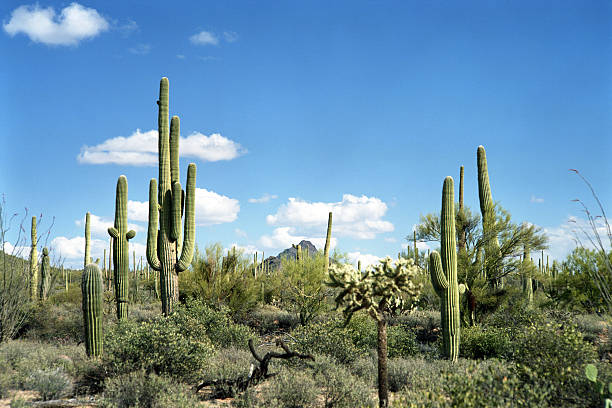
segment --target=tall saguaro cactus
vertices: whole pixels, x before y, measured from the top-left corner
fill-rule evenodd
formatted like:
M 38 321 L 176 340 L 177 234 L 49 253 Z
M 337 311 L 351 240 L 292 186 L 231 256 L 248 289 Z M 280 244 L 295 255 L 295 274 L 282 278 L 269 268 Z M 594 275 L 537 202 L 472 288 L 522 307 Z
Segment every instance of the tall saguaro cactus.
M 116 194 L 116 204 L 114 226 L 108 229 L 109 234 L 112 238 L 113 249 L 112 253 L 114 268 L 114 280 L 117 315 L 118 320 L 126 319 L 128 315 L 129 287 L 129 246 L 128 241 L 136 235 L 135 231 L 131 230 L 128 231 L 127 210 L 128 190 L 126 177 L 122 174 L 117 181 Z
M 530 253 L 529 247 L 525 246 L 524 248 L 522 265 L 523 267 L 523 292 L 529 304 L 532 304 L 534 298 L 532 277 L 533 273 L 533 267 L 531 262 Z
M 102 303 L 103 284 L 100 270 L 97 265 L 93 263 L 86 265 L 82 277 L 82 304 L 84 328 L 86 352 L 89 357 L 97 357 L 102 355 L 103 344 L 102 327 L 103 312 Z
M 90 229 L 90 212 L 86 212 L 85 231 L 85 246 L 84 265 L 84 269 L 90 262 L 91 264 L 90 247 L 90 236 L 91 238 Z
M 327 273 L 329 268 L 329 254 L 331 242 L 332 220 L 332 212 L 329 212 L 328 217 L 328 223 L 326 236 L 326 240 L 324 250 L 324 269 L 325 273 Z
M 37 301 L 38 281 L 38 265 L 37 242 L 37 223 L 36 216 L 32 216 L 31 231 L 31 239 L 30 266 L 29 276 L 30 280 L 30 301 Z
M 49 253 L 48 248 L 44 247 L 42 252 L 41 267 L 40 272 L 41 276 L 39 292 L 39 296 L 40 300 L 46 300 L 48 292 L 49 286 L 49 281 L 51 272 L 50 268 Z
M 179 151 L 180 121 L 178 116 L 173 116 L 168 128 L 169 106 L 169 81 L 165 77 L 160 80 L 159 112 L 158 116 L 159 188 L 156 179 L 151 179 L 149 194 L 149 219 L 146 254 L 149 265 L 159 273 L 162 305 L 162 312 L 166 315 L 171 313 L 174 305 L 178 300 L 178 273 L 187 269 L 192 261 L 195 238 L 195 198 L 196 164 L 190 163 L 188 167 L 186 193 L 181 189 L 179 169 Z M 183 237 L 181 235 L 181 220 L 183 213 L 183 200 L 185 217 Z
M 441 301 L 441 319 L 443 339 L 443 350 L 446 357 L 453 362 L 457 360 L 459 354 L 460 332 L 459 299 L 459 290 L 457 280 L 457 267 L 456 238 L 454 206 L 454 183 L 452 177 L 446 177 L 443 185 L 441 219 L 441 256 L 434 250 L 430 256 L 430 273 L 433 286 Z
M 495 260 L 500 257 L 500 247 L 498 238 L 495 232 L 495 212 L 489 180 L 486 153 L 483 146 L 479 146 L 477 150 L 477 160 L 479 200 L 482 217 L 483 233 L 486 241 L 485 248 L 485 259 L 487 259 L 486 266 L 487 277 L 495 280 L 491 282 L 496 286 L 501 285 L 501 279 L 497 277 L 498 273 L 494 265 L 499 264 Z M 493 260 L 492 265 L 491 267 L 491 260 Z

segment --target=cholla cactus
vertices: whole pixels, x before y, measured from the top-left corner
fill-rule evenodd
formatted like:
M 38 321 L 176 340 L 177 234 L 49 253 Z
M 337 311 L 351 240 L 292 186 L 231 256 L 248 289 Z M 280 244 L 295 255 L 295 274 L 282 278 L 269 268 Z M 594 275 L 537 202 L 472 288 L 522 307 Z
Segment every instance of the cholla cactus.
M 348 323 L 354 313 L 360 310 L 365 310 L 377 321 L 378 329 L 378 381 L 379 407 L 388 407 L 387 345 L 387 314 L 393 310 L 412 309 L 421 292 L 422 285 L 416 285 L 413 281 L 419 270 L 412 259 L 399 259 L 393 263 L 392 259 L 388 257 L 380 260 L 380 264 L 370 268 L 363 274 L 354 269 L 352 265 L 331 265 L 329 269 L 330 281 L 328 285 L 341 290 L 335 300 L 337 305 L 346 304 L 343 311 Z
M 39 292 L 39 296 L 40 300 L 46 300 L 49 288 L 49 284 L 51 271 L 49 257 L 49 252 L 47 247 L 43 248 L 40 273 L 41 277 Z

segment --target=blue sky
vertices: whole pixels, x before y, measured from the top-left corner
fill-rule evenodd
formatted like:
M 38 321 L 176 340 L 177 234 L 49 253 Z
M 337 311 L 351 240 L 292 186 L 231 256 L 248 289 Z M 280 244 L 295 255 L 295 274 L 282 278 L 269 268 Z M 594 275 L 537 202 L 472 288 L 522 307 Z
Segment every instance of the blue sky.
M 170 79 L 170 113 L 181 116 L 181 177 L 184 183 L 188 162 L 197 163 L 198 213 L 197 241 L 200 247 L 216 241 L 272 255 L 305 237 L 320 247 L 329 210 L 333 210 L 335 246 L 355 259 L 397 254 L 422 214 L 440 210 L 442 180 L 449 174 L 458 181 L 459 167 L 465 165 L 465 203 L 477 211 L 476 147 L 482 143 L 487 151 L 493 196 L 519 222 L 528 221 L 545 228 L 551 237 L 550 255 L 559 259 L 572 248 L 570 216 L 582 217 L 574 198 L 582 198 L 594 210 L 587 188 L 568 168 L 577 168 L 592 182 L 605 206 L 611 204 L 612 102 L 612 3 L 603 1 L 402 2 L 184 2 L 171 6 L 167 2 L 43 1 L 34 4 L 8 0 L 0 4 L 2 23 L 0 38 L 1 123 L 0 190 L 6 197 L 8 212 L 42 214 L 47 226 L 56 217 L 48 243 L 71 264 L 81 264 L 84 213 L 94 213 L 94 258 L 108 243 L 105 227 L 113 222 L 115 185 L 120 174 L 128 176 L 131 221 L 137 230 L 135 249 L 142 254 L 146 232 L 146 206 L 149 178 L 157 177 L 155 138 L 159 81 L 164 75 Z

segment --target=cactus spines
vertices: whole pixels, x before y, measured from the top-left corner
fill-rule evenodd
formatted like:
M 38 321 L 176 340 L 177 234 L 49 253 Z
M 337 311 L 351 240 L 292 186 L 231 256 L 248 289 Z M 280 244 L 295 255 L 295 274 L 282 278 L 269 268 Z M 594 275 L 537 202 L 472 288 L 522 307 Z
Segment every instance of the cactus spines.
M 324 270 L 326 274 L 329 268 L 329 254 L 331 241 L 332 219 L 332 212 L 329 212 L 328 217 L 328 223 L 327 227 L 326 240 L 324 248 Z
M 171 314 L 174 305 L 178 300 L 178 273 L 187 269 L 192 262 L 195 239 L 195 196 L 196 166 L 193 162 L 188 166 L 186 191 L 184 195 L 179 180 L 179 151 L 180 121 L 178 116 L 173 116 L 169 128 L 168 124 L 169 106 L 169 80 L 165 77 L 160 80 L 159 112 L 158 116 L 159 186 L 156 179 L 151 179 L 149 193 L 149 221 L 146 252 L 149 265 L 155 270 L 159 271 L 160 287 L 163 315 Z M 181 220 L 183 213 L 185 217 L 183 233 L 181 235 Z
M 32 216 L 31 227 L 31 239 L 30 266 L 29 274 L 30 282 L 30 301 L 37 301 L 38 281 L 38 265 L 37 242 L 37 223 L 36 216 Z
M 89 263 L 93 262 L 91 261 L 90 250 L 90 236 L 91 238 L 90 229 L 90 212 L 86 212 L 85 229 L 85 248 L 84 263 L 84 267 L 86 267 Z
M 487 242 L 485 246 L 485 256 L 490 259 L 500 257 L 500 247 L 498 238 L 495 234 L 494 230 L 495 220 L 494 204 L 490 187 L 486 154 L 485 150 L 483 146 L 479 146 L 477 150 L 478 190 L 479 188 L 479 200 L 482 217 L 483 233 Z M 492 271 L 488 270 L 486 275 L 490 276 L 493 272 L 493 277 L 497 281 L 493 282 L 496 286 L 501 285 L 501 280 L 497 276 L 497 271 Z M 497 265 L 497 262 L 492 263 Z
M 82 304 L 86 352 L 89 357 L 97 357 L 102 355 L 103 342 L 102 338 L 102 320 L 103 316 L 102 301 L 103 284 L 100 270 L 96 264 L 89 264 L 84 267 L 81 286 L 82 290 Z
M 459 292 L 457 280 L 457 265 L 454 204 L 454 185 L 452 177 L 448 177 L 444 180 L 442 196 L 441 225 L 441 255 L 434 251 L 430 255 L 430 273 L 433 286 L 441 301 L 441 318 L 443 337 L 443 350 L 446 357 L 453 362 L 457 360 L 459 353 L 460 331 L 459 306 Z
M 115 212 L 114 227 L 107 228 L 112 240 L 113 248 L 112 253 L 114 268 L 114 278 L 117 318 L 120 320 L 127 318 L 128 314 L 129 278 L 129 252 L 128 241 L 136 235 L 135 231 L 131 230 L 128 231 L 127 212 L 127 202 L 128 195 L 127 178 L 123 175 L 118 178 L 116 190 L 116 207 Z
M 39 292 L 39 300 L 46 300 L 48 293 L 50 276 L 51 272 L 50 268 L 49 253 L 48 248 L 44 247 L 43 249 L 41 263 L 40 274 L 41 276 Z

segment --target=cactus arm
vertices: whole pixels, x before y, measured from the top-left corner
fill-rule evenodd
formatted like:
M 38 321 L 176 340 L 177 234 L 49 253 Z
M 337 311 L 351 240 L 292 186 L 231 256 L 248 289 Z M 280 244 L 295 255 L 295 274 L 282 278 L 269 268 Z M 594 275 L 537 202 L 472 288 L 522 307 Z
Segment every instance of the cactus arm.
M 179 155 L 180 122 L 179 116 L 173 116 L 171 120 L 169 141 L 171 184 L 179 182 L 180 178 Z
M 136 236 L 136 232 L 133 230 L 129 230 L 126 234 L 126 239 L 129 240 L 135 237 Z
M 438 296 L 442 297 L 443 294 L 445 294 L 448 288 L 448 282 L 443 272 L 442 267 L 441 259 L 439 254 L 436 250 L 430 253 L 430 271 L 432 284 Z
M 187 187 L 185 205 L 184 239 L 180 258 L 176 266 L 176 270 L 179 272 L 183 271 L 188 268 L 192 260 L 195 241 L 195 193 L 196 171 L 196 166 L 194 163 L 190 163 L 188 167 L 187 180 Z
M 109 227 L 108 230 L 109 235 L 114 238 L 117 239 L 119 238 L 119 233 L 117 229 L 113 227 Z
M 85 229 L 85 248 L 84 263 L 84 267 L 91 263 L 90 246 L 90 212 L 86 212 Z
M 181 184 L 177 181 L 172 184 L 172 207 L 171 214 L 172 220 L 171 225 L 170 236 L 171 240 L 176 241 L 180 239 L 181 217 L 181 198 L 182 194 Z
M 149 216 L 147 240 L 146 253 L 147 260 L 150 266 L 156 271 L 160 271 L 161 267 L 157 252 L 158 232 L 158 224 L 159 214 L 157 198 L 157 183 L 156 179 L 151 179 L 150 183 L 149 200 Z

